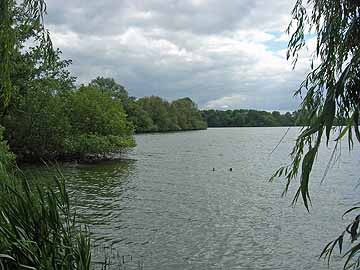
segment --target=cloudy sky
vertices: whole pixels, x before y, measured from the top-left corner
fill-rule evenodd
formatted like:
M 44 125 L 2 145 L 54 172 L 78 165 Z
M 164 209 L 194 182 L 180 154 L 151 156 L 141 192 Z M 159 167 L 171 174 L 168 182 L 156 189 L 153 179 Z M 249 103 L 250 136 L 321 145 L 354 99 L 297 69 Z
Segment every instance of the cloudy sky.
M 230 109 L 235 108 L 248 108 L 285 111 L 296 109 L 298 102 L 292 94 L 303 78 L 308 64 L 305 56 L 294 72 L 285 57 L 288 37 L 284 32 L 290 19 L 290 13 L 295 1 L 290 0 L 113 0 L 48 0 L 47 26 L 51 31 L 54 44 L 62 50 L 64 58 L 71 58 L 73 62 L 71 69 L 79 83 L 85 83 L 98 76 L 112 77 L 127 88 L 130 94 L 137 97 L 153 95 L 158 95 L 170 100 L 187 96 L 191 98 L 202 108 Z

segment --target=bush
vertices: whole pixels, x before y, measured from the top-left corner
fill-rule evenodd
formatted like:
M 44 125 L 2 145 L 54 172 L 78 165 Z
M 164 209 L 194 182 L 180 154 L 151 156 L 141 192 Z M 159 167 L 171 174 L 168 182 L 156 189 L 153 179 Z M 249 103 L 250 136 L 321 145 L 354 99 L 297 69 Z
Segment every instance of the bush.
M 104 154 L 114 152 L 118 152 L 124 149 L 135 146 L 135 142 L 133 136 L 133 125 L 127 121 L 121 102 L 117 99 L 112 98 L 110 94 L 94 87 L 88 87 L 82 86 L 79 90 L 71 94 L 69 98 L 67 107 L 71 108 L 68 112 L 68 116 L 71 128 L 71 134 L 65 139 L 64 150 L 65 155 L 83 158 L 90 154 Z
M 124 137 L 116 136 L 112 135 L 102 136 L 91 134 L 83 134 L 81 135 L 72 137 L 72 138 L 66 141 L 65 147 L 65 151 L 67 155 L 75 157 L 84 158 L 89 155 L 97 154 L 104 155 L 108 153 L 118 152 L 126 148 L 133 147 L 135 146 L 135 142 L 132 136 Z
M 6 136 L 9 142 L 11 148 L 20 160 L 25 159 L 29 161 L 41 159 L 53 159 L 63 151 L 65 138 L 71 133 L 71 128 L 67 113 L 67 108 L 65 108 L 66 95 L 53 95 L 49 89 L 44 88 L 40 85 L 35 88 L 29 88 L 25 95 L 24 95 L 4 119 L 4 124 L 6 128 Z
M 127 121 L 121 102 L 112 98 L 108 93 L 96 88 L 83 86 L 76 90 L 60 93 L 55 93 L 44 85 L 40 85 L 26 93 L 4 119 L 4 124 L 6 125 L 7 135 L 11 148 L 16 154 L 20 160 L 35 161 L 42 159 L 77 158 L 96 153 L 103 154 L 107 152 L 117 152 L 125 148 L 136 146 L 133 137 L 133 125 Z
M 83 134 L 93 134 L 103 136 L 111 135 L 120 136 L 128 136 L 133 134 L 133 127 L 126 119 L 126 115 L 120 101 L 111 97 L 109 93 L 103 92 L 98 88 L 86 86 L 82 86 L 79 90 L 74 92 L 70 95 L 69 100 L 67 105 L 70 122 L 72 129 L 72 134 L 82 135 Z

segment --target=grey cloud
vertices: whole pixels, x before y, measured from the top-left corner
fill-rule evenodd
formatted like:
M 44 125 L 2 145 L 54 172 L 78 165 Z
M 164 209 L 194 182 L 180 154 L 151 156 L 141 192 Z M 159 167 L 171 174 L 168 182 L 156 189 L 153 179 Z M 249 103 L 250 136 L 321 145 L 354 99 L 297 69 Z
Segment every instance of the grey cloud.
M 290 1 L 280 1 L 244 0 L 240 1 L 226 0 L 221 1 L 215 0 L 202 1 L 198 0 L 130 0 L 123 1 L 105 0 L 100 1 L 92 0 L 48 0 L 49 12 L 49 23 L 54 24 L 63 24 L 67 25 L 78 32 L 86 33 L 109 34 L 119 33 L 128 27 L 155 28 L 161 28 L 176 31 L 188 31 L 200 34 L 212 34 L 242 28 L 246 29 L 259 26 L 263 29 L 272 30 L 279 27 L 278 20 L 274 20 L 274 15 L 278 16 L 284 14 L 289 14 L 292 5 Z
M 135 96 L 158 95 L 171 99 L 188 96 L 198 102 L 200 107 L 211 105 L 217 108 L 229 107 L 234 108 L 240 107 L 245 108 L 290 110 L 295 109 L 299 101 L 292 98 L 292 92 L 300 82 L 305 72 L 304 67 L 294 73 L 281 55 L 267 44 L 267 39 L 276 42 L 276 36 L 280 36 L 286 24 L 286 19 L 293 2 L 288 0 L 268 1 L 256 0 L 232 1 L 198 0 L 166 1 L 162 0 L 104 1 L 67 0 L 63 1 L 48 0 L 48 24 L 53 34 L 54 43 L 64 52 L 64 57 L 73 59 L 72 70 L 82 84 L 97 76 L 111 76 L 129 89 L 130 94 Z

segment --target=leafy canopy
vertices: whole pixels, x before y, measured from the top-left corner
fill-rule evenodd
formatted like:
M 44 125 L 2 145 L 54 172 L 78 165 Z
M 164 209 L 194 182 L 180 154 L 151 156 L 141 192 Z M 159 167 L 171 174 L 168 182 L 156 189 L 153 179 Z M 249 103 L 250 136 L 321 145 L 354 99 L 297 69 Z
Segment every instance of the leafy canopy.
M 13 59 L 17 52 L 24 47 L 24 43 L 31 38 L 34 45 L 38 53 L 42 55 L 44 64 L 49 65 L 53 60 L 54 56 L 54 52 L 49 32 L 44 25 L 44 16 L 46 12 L 46 5 L 44 0 L 24 0 L 19 2 L 15 0 L 2 0 L 0 3 L 0 112 L 4 113 L 14 91 L 14 87 L 11 74 L 14 67 L 16 65 Z

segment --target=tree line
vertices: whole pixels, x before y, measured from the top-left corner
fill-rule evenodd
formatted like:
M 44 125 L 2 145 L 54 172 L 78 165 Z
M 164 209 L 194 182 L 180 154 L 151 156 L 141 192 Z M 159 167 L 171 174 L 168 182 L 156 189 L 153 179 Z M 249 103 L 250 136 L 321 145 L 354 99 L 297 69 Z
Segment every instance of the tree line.
M 277 111 L 272 112 L 252 110 L 239 109 L 237 110 L 227 110 L 223 111 L 219 110 L 203 110 L 202 114 L 207 123 L 209 127 L 267 127 L 286 126 L 290 126 L 301 125 L 302 121 L 301 114 L 297 111 L 291 113 L 287 111 L 284 115 Z
M 295 126 L 308 126 L 307 119 L 310 117 L 311 113 L 309 110 L 298 110 L 291 112 L 287 112 L 282 114 L 278 111 L 271 111 L 273 112 L 263 111 L 242 109 L 230 110 L 215 110 L 211 109 L 201 111 L 202 117 L 207 123 L 208 127 L 279 127 L 284 126 L 288 127 Z M 334 118 L 334 126 L 342 126 L 347 124 L 347 121 L 344 117 L 338 116 Z
M 171 102 L 157 96 L 153 96 L 143 97 L 138 99 L 128 95 L 128 91 L 121 85 L 111 78 L 98 77 L 90 83 L 90 86 L 100 89 L 101 91 L 109 93 L 112 98 L 121 100 L 122 105 L 129 121 L 133 124 L 135 133 L 156 132 L 162 132 L 188 130 L 206 129 L 207 125 L 202 116 L 195 103 L 188 97 L 175 100 Z
M 120 151 L 135 146 L 134 133 L 176 131 L 186 130 L 205 129 L 207 125 L 196 105 L 190 98 L 184 98 L 169 102 L 157 96 L 143 97 L 138 99 L 129 96 L 127 90 L 113 79 L 100 77 L 93 80 L 88 84 L 76 87 L 73 79 L 65 69 L 61 68 L 62 76 L 38 78 L 31 77 L 36 71 L 34 66 L 26 73 L 29 66 L 19 65 L 19 69 L 15 69 L 14 77 L 20 80 L 13 83 L 20 90 L 12 95 L 9 104 L 1 119 L 1 125 L 5 127 L 5 137 L 12 151 L 17 155 L 18 159 L 27 161 L 43 159 L 84 159 L 94 155 L 104 156 L 108 153 Z M 60 65 L 67 66 L 67 62 L 58 60 Z

